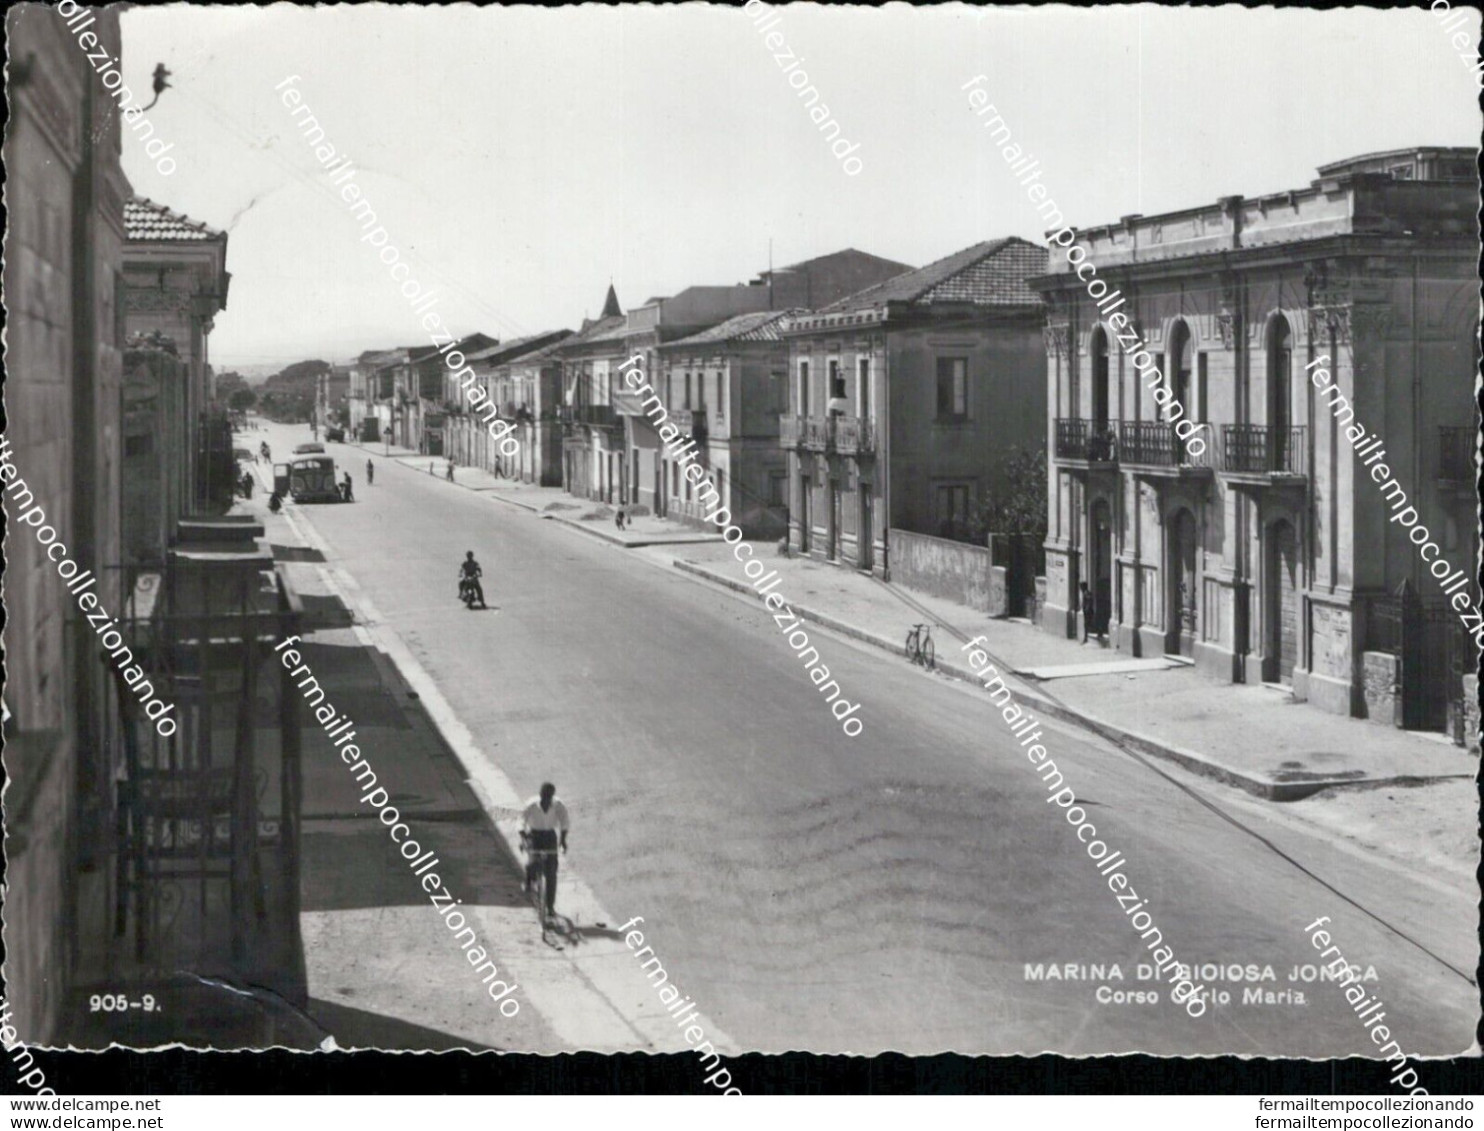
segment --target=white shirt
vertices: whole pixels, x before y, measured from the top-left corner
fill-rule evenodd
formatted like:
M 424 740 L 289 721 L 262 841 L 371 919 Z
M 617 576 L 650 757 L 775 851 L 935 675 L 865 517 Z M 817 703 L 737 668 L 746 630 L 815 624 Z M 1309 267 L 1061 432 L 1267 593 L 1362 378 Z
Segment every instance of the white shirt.
M 523 812 L 523 823 L 527 830 L 555 830 L 568 831 L 570 827 L 568 812 L 562 801 L 554 796 L 549 811 L 542 811 L 539 795 L 528 800 Z

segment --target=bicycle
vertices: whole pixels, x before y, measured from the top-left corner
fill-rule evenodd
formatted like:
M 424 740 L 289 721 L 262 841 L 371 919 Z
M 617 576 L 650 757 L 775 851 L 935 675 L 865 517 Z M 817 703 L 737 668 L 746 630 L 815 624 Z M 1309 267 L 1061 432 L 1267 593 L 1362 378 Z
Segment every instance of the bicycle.
M 907 635 L 905 653 L 911 663 L 920 664 L 927 670 L 935 670 L 935 648 L 930 635 L 931 626 L 927 624 L 915 624 Z
M 528 875 L 534 874 L 534 881 L 530 887 L 530 894 L 538 913 L 543 932 L 543 936 L 552 924 L 555 912 L 548 916 L 546 898 L 546 873 L 540 862 L 547 856 L 557 856 L 557 848 L 541 849 L 535 848 L 529 839 L 523 837 L 523 844 L 528 860 Z

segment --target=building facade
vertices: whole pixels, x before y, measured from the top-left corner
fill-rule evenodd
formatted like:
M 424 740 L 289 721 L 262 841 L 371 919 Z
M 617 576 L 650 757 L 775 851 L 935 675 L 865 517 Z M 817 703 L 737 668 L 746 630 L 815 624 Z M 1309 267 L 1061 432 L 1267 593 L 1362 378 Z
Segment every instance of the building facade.
M 126 234 L 123 265 L 125 333 L 131 342 L 171 343 L 180 364 L 184 387 L 160 392 L 163 415 L 157 432 L 132 436 L 130 455 L 139 456 L 138 447 L 160 445 L 170 456 L 164 531 L 173 531 L 175 520 L 205 504 L 213 483 L 234 472 L 234 466 L 222 466 L 220 437 L 226 423 L 224 414 L 208 412 L 214 399 L 210 381 L 209 338 L 216 316 L 225 309 L 231 276 L 226 269 L 227 235 L 142 197 L 127 201 L 124 211 Z
M 1045 407 L 1039 395 L 1045 372 L 1041 303 L 1025 281 L 1045 271 L 1046 251 L 1013 237 L 979 244 L 784 323 L 782 333 L 789 346 L 789 406 L 780 426 L 780 442 L 788 457 L 789 545 L 796 552 L 884 575 L 889 569 L 889 530 L 958 537 L 987 493 L 1002 490 L 1002 455 L 1043 432 Z
M 96 574 L 98 601 L 119 608 L 121 540 L 120 500 L 125 204 L 133 193 L 120 165 L 119 110 L 62 20 L 47 6 L 20 6 L 6 12 L 10 111 L 5 140 L 8 218 L 3 259 L 6 302 L 6 464 L 15 471 L 3 481 L 12 526 L 6 548 L 4 642 L 7 662 L 4 692 L 6 881 L 4 927 L 6 997 L 13 1027 L 26 1044 L 52 1044 L 63 1021 L 80 947 L 80 870 L 99 863 L 112 822 L 111 795 L 118 748 L 113 691 L 95 638 L 33 527 L 15 522 L 16 515 L 38 505 L 49 523 L 73 560 Z M 91 28 L 101 50 L 120 56 L 119 9 L 97 9 Z
M 711 476 L 720 502 L 749 539 L 779 539 L 787 533 L 787 462 L 778 442 L 780 416 L 788 409 L 788 348 L 780 333 L 781 323 L 794 311 L 762 312 L 736 316 L 710 329 L 657 347 L 658 380 L 652 382 L 671 422 L 696 441 L 697 461 Z M 694 483 L 687 479 L 679 465 L 661 452 L 658 481 L 661 502 L 659 513 L 703 526 L 709 526 Z M 646 397 L 641 405 L 653 424 L 655 402 Z
M 1234 196 L 1183 211 L 1066 232 L 1107 288 L 1097 305 L 1062 254 L 1036 286 L 1047 298 L 1048 530 L 1043 628 L 1063 636 L 1086 630 L 1135 655 L 1178 654 L 1227 681 L 1276 683 L 1333 714 L 1366 715 L 1365 654 L 1382 632 L 1376 617 L 1404 582 L 1425 598 L 1438 589 L 1402 528 L 1387 520 L 1402 490 L 1447 557 L 1472 571 L 1478 549 L 1472 487 L 1477 318 L 1477 184 L 1472 151 L 1416 148 L 1325 165 L 1309 187 L 1256 198 Z M 1202 453 L 1172 433 L 1173 403 L 1205 440 Z M 1136 334 L 1146 347 L 1151 361 L 1119 347 Z M 1359 453 L 1384 452 L 1384 463 L 1360 462 Z

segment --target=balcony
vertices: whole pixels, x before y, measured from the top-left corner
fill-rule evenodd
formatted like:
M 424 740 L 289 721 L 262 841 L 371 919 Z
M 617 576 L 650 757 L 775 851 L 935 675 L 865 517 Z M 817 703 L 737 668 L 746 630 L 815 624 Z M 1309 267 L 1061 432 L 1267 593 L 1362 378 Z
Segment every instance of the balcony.
M 786 449 L 801 447 L 803 440 L 803 417 L 787 414 L 779 416 L 779 436 L 780 446 Z
M 875 437 L 873 424 L 869 420 L 851 419 L 837 417 L 832 420 L 834 431 L 834 447 L 841 455 L 858 456 L 875 454 Z
M 1262 425 L 1242 424 L 1221 426 L 1222 446 L 1221 470 L 1227 478 L 1244 477 L 1249 481 L 1265 482 L 1306 477 L 1306 452 L 1304 427 L 1281 428 Z
M 1209 444 L 1198 454 L 1192 454 L 1170 424 L 1157 421 L 1121 421 L 1119 425 L 1117 455 L 1123 465 L 1138 469 L 1138 473 L 1147 477 L 1174 477 L 1211 474 Z
M 1475 480 L 1475 429 L 1471 427 L 1444 426 L 1439 428 L 1439 445 L 1437 478 L 1441 481 L 1463 485 L 1472 490 Z
M 670 411 L 670 419 L 684 434 L 688 434 L 699 443 L 705 441 L 708 433 L 707 411 L 703 408 L 698 410 L 676 409 Z
M 1054 459 L 1085 463 L 1113 464 L 1117 462 L 1118 454 L 1117 437 L 1110 422 L 1077 418 L 1057 418 L 1055 422 L 1055 440 Z
M 582 404 L 573 406 L 566 406 L 561 411 L 560 418 L 564 425 L 606 429 L 615 429 L 622 425 L 615 410 L 611 405 L 600 405 Z

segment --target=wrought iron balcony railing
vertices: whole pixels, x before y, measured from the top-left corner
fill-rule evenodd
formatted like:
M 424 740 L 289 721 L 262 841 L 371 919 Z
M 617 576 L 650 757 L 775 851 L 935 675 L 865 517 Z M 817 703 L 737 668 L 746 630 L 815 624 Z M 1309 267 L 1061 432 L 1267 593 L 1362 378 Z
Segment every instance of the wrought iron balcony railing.
M 1174 431 L 1173 425 L 1156 421 L 1121 421 L 1119 425 L 1118 458 L 1124 464 L 1174 468 L 1209 468 L 1209 449 L 1194 455 Z
M 1110 422 L 1075 418 L 1058 418 L 1055 422 L 1055 458 L 1095 462 L 1115 462 L 1118 457 L 1117 437 Z
M 836 417 L 833 421 L 835 448 L 842 455 L 853 455 L 869 454 L 875 452 L 875 432 L 873 424 L 867 420 L 852 418 Z
M 1243 473 L 1305 475 L 1305 429 L 1301 426 L 1281 428 L 1262 425 L 1241 424 L 1222 426 L 1223 451 L 1222 468 L 1226 472 Z
M 828 420 L 809 417 L 802 420 L 801 444 L 807 450 L 818 452 L 824 452 L 831 449 L 831 431 Z

